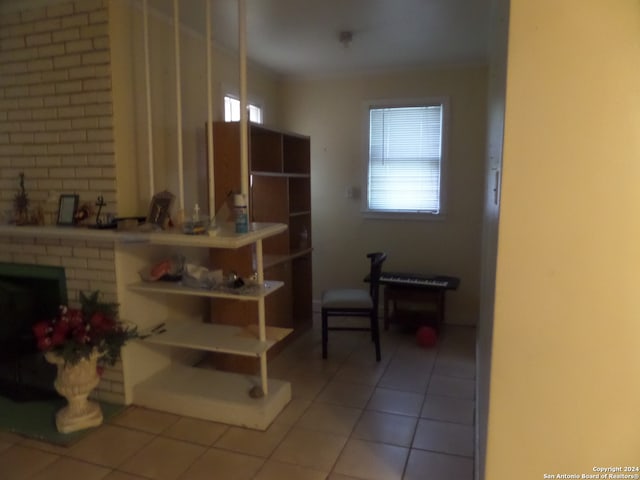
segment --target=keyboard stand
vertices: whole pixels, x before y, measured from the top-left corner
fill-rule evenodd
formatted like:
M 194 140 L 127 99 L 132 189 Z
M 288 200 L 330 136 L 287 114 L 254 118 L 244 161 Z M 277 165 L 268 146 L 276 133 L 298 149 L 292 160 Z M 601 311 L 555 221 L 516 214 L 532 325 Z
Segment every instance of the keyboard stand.
M 388 330 L 390 322 L 413 326 L 430 325 L 438 331 L 444 322 L 445 308 L 445 288 L 435 287 L 392 285 L 386 284 L 384 288 L 384 329 Z

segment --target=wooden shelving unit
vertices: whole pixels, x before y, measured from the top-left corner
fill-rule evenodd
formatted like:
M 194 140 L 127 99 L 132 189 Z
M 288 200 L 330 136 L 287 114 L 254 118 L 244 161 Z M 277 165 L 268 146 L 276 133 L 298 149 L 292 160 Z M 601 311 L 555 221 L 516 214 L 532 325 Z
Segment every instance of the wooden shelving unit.
M 253 222 L 275 222 L 287 225 L 287 230 L 265 239 L 263 243 L 265 274 L 271 279 L 283 282 L 285 286 L 265 301 L 267 325 L 294 329 L 289 341 L 312 326 L 312 253 L 310 137 L 250 124 L 249 129 L 250 217 Z M 233 122 L 215 122 L 213 126 L 216 209 L 221 207 L 228 191 L 238 191 L 241 183 L 240 174 L 236 166 L 240 158 L 239 145 L 240 125 Z M 236 324 L 239 313 L 251 317 L 254 312 L 247 311 L 245 306 L 233 306 L 223 301 L 213 299 L 212 314 L 220 321 Z M 220 252 L 213 252 L 212 261 L 217 264 L 234 265 L 248 275 L 255 264 L 255 253 L 250 249 L 246 249 L 235 259 L 221 258 Z M 242 367 L 247 372 L 252 368 Z

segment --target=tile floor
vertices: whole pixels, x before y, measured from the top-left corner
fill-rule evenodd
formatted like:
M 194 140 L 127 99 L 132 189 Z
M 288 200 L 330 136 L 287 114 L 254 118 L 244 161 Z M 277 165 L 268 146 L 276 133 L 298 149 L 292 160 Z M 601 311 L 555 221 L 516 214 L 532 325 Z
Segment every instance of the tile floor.
M 375 363 L 374 349 L 365 332 L 330 332 L 329 360 L 321 360 L 320 335 L 317 329 L 311 330 L 294 342 L 269 364 L 270 377 L 291 380 L 293 399 L 265 433 L 132 406 L 70 447 L 60 447 L 0 432 L 0 477 L 4 480 L 67 480 L 71 479 L 102 480 L 245 480 L 355 480 L 469 480 L 473 479 L 475 363 L 475 330 L 467 327 L 449 327 L 441 335 L 437 347 L 430 349 L 417 347 L 414 336 L 391 330 L 382 335 L 383 361 Z

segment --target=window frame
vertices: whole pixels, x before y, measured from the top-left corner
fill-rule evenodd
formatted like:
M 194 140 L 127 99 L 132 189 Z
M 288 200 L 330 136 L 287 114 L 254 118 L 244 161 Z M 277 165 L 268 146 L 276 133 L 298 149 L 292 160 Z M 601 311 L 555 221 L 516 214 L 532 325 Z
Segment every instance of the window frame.
M 399 220 L 442 220 L 446 219 L 447 201 L 448 155 L 448 141 L 450 125 L 450 102 L 448 97 L 443 96 L 419 98 L 372 100 L 364 102 L 363 107 L 363 151 L 362 156 L 363 160 L 362 179 L 363 190 L 361 198 L 361 213 L 366 218 L 390 219 Z M 368 205 L 369 180 L 370 126 L 370 110 L 385 108 L 420 107 L 423 106 L 438 106 L 442 107 L 440 175 L 440 208 L 438 212 L 415 211 L 395 211 L 370 209 Z
M 248 121 L 256 125 L 264 125 L 264 108 L 261 102 L 252 101 L 250 100 L 247 104 L 248 107 L 253 107 L 259 109 L 260 113 L 260 122 L 255 122 L 251 121 L 250 116 L 249 109 L 247 112 L 248 117 Z M 226 120 L 226 97 L 240 102 L 239 96 L 234 93 L 230 91 L 228 91 L 223 94 L 222 103 L 222 117 L 225 122 L 230 122 L 237 121 L 239 120 Z

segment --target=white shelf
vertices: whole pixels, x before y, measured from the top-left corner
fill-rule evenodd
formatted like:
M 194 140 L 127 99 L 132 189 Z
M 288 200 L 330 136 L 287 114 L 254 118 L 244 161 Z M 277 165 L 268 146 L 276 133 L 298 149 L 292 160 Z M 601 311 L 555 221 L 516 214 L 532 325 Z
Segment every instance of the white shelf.
M 267 341 L 259 341 L 255 328 L 243 327 L 229 325 L 205 323 L 194 321 L 185 322 L 169 322 L 163 327 L 166 331 L 159 334 L 153 334 L 142 341 L 146 342 L 170 346 L 181 347 L 213 352 L 220 352 L 253 357 L 259 357 L 278 341 L 290 334 L 292 329 L 272 327 L 267 327 Z
M 261 398 L 251 398 L 248 393 L 254 386 L 260 386 L 260 379 L 253 376 L 174 364 L 159 372 L 135 386 L 134 392 L 137 405 L 187 416 L 261 430 L 266 430 L 271 423 L 291 399 L 291 384 L 280 380 L 269 379 L 269 393 Z
M 170 282 L 159 281 L 155 282 L 138 282 L 128 286 L 129 289 L 137 291 L 159 293 L 187 295 L 202 297 L 219 298 L 225 298 L 237 300 L 252 301 L 256 301 L 269 295 L 283 286 L 283 282 L 275 281 L 265 281 L 263 287 L 256 286 L 244 287 L 236 290 L 229 288 L 210 290 L 187 287 L 183 286 L 180 282 Z
M 278 223 L 251 223 L 249 233 L 239 234 L 235 233 L 231 224 L 221 226 L 215 235 L 188 235 L 179 230 L 145 232 L 141 231 L 125 231 L 92 229 L 83 227 L 35 226 L 26 226 L 0 225 L 0 235 L 6 235 L 12 237 L 27 237 L 50 238 L 131 243 L 147 243 L 159 245 L 194 247 L 223 248 L 234 249 L 251 244 L 259 240 L 282 232 L 287 229 L 287 225 Z

